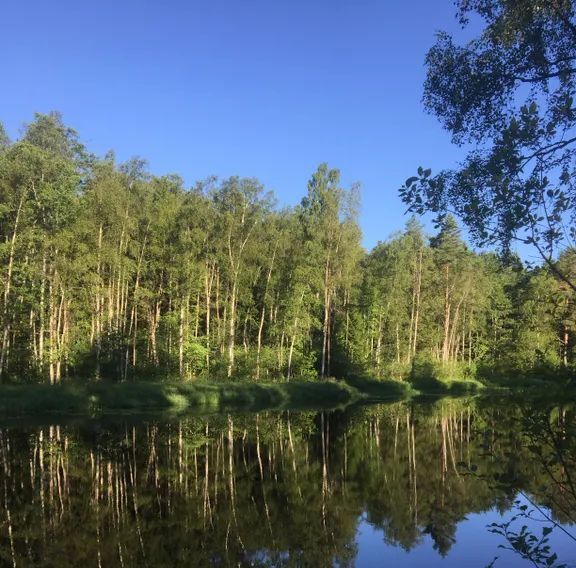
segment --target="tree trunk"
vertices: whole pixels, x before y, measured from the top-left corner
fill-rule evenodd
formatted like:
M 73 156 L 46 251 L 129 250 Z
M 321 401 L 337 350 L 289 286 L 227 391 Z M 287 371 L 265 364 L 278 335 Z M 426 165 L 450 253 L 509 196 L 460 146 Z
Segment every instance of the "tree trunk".
M 420 248 L 419 255 L 419 259 L 417 272 L 415 312 L 414 317 L 414 326 L 412 339 L 411 354 L 413 358 L 417 352 L 418 329 L 420 313 L 421 295 L 422 269 L 422 264 L 423 252 Z
M 321 360 L 321 371 L 320 375 L 323 379 L 329 371 L 327 363 L 328 337 L 330 321 L 330 296 L 329 283 L 330 259 L 328 258 L 325 265 L 324 288 L 324 308 L 323 331 L 322 357 Z
M 132 366 L 135 367 L 137 358 L 136 347 L 137 338 L 138 316 L 137 304 L 141 269 L 145 251 L 150 224 L 149 222 L 146 232 L 139 257 L 138 262 L 132 300 L 132 307 L 128 335 L 128 337 L 132 336 Z M 127 343 L 126 352 L 125 369 L 124 376 L 127 377 L 128 364 L 129 360 L 129 346 Z
M 234 365 L 235 332 L 236 308 L 236 297 L 237 289 L 236 274 L 235 276 L 231 292 L 230 303 L 229 322 L 228 320 L 229 327 L 228 331 L 229 335 L 228 340 L 228 361 L 227 376 L 231 378 Z
M 206 309 L 205 324 L 206 328 L 205 332 L 206 336 L 206 367 L 209 372 L 210 365 L 211 331 L 211 292 L 215 274 L 216 268 L 213 263 L 208 270 L 208 263 L 207 261 L 205 272 L 205 293 Z
M 179 374 L 181 378 L 184 377 L 184 335 L 185 313 L 185 302 L 181 299 L 180 309 L 179 326 L 178 346 L 179 364 Z
M 5 366 L 7 363 L 6 359 L 8 343 L 8 339 L 10 328 L 10 321 L 9 317 L 8 304 L 11 288 L 16 242 L 20 217 L 25 198 L 25 193 L 23 193 L 20 199 L 17 210 L 10 242 L 10 248 L 6 279 L 3 298 L 3 324 L 2 343 L 0 353 L 0 381 L 1 381 Z
M 266 308 L 266 301 L 274 263 L 275 259 L 276 252 L 277 246 L 276 242 L 272 257 L 267 275 L 263 299 L 262 305 L 261 316 L 258 330 L 257 341 L 256 373 L 255 379 L 259 381 L 260 375 L 260 359 L 262 343 L 262 336 L 265 318 Z
M 97 274 L 96 297 L 96 311 L 95 309 L 96 324 L 96 379 L 100 379 L 100 368 L 101 346 L 102 325 L 101 320 L 101 313 L 102 309 L 100 292 L 102 283 L 101 274 L 101 252 L 103 232 L 103 225 L 100 224 L 99 229 L 97 247 L 98 247 L 97 262 Z
M 450 353 L 449 349 L 450 345 L 450 330 L 451 308 L 450 302 L 449 279 L 449 266 L 446 264 L 445 271 L 445 287 L 444 310 L 444 334 L 442 350 L 442 361 L 446 363 L 449 359 Z

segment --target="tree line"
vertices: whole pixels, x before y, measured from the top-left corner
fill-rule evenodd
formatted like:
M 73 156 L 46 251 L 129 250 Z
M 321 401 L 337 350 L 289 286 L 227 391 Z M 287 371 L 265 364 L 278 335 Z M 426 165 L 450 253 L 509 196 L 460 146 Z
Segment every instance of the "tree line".
M 58 113 L 37 114 L 13 143 L 0 127 L 0 253 L 2 270 L 0 380 L 60 382 L 64 377 L 109 378 L 128 381 L 146 377 L 227 377 L 272 380 L 364 373 L 380 377 L 405 376 L 420 365 L 461 366 L 473 372 L 481 366 L 533 369 L 571 364 L 574 322 L 573 291 L 548 267 L 527 270 L 515 256 L 473 252 L 467 247 L 452 216 L 444 216 L 430 239 L 416 219 L 409 220 L 404 231 L 379 244 L 367 254 L 362 247 L 358 216 L 358 187 L 342 188 L 339 172 L 322 163 L 311 177 L 301 203 L 291 208 L 278 208 L 273 195 L 255 178 L 206 179 L 189 189 L 177 175 L 153 176 L 140 158 L 118 164 L 112 151 L 100 159 L 88 152 L 75 131 L 65 125 Z M 557 261 L 567 270 L 576 269 L 573 251 L 569 250 Z

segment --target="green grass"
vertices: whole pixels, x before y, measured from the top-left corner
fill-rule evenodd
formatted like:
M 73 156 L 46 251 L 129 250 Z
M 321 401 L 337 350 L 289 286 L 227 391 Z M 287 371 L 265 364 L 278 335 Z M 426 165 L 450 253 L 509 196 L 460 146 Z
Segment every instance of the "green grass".
M 553 375 L 544 375 L 540 376 L 530 375 L 523 376 L 517 374 L 516 376 L 498 377 L 494 376 L 483 380 L 487 387 L 487 390 L 504 393 L 511 396 L 526 398 L 550 399 L 552 400 L 567 399 L 574 400 L 576 397 L 576 381 L 572 375 L 565 376 Z
M 338 381 L 297 382 L 269 384 L 224 382 L 220 383 L 201 382 L 177 384 L 155 383 L 91 383 L 75 385 L 69 383 L 55 386 L 43 385 L 0 386 L 0 416 L 31 415 L 42 413 L 77 414 L 97 415 L 114 413 L 181 412 L 191 409 L 214 410 L 220 411 L 244 409 L 249 410 L 295 408 L 335 408 L 349 404 L 363 398 L 363 394 L 344 382 Z
M 477 393 L 487 388 L 482 383 L 474 379 L 441 379 L 434 377 L 419 377 L 410 379 L 410 383 L 416 392 L 422 395 L 457 396 L 463 396 Z
M 468 396 L 472 394 L 498 392 L 535 394 L 548 391 L 551 385 L 541 381 L 532 381 L 529 388 L 521 388 L 521 381 L 511 382 L 507 386 L 490 384 L 485 385 L 473 379 L 461 380 L 447 380 L 423 375 L 405 381 L 373 380 L 362 377 L 350 377 L 346 381 L 326 380 L 266 383 L 223 381 L 201 381 L 190 383 L 162 383 L 158 382 L 122 383 L 98 382 L 75 383 L 69 382 L 59 385 L 0 385 L 0 417 L 31 416 L 49 414 L 96 416 L 117 414 L 180 413 L 191 411 L 210 412 L 240 410 L 324 409 L 341 408 L 353 403 L 401 400 L 419 396 L 448 397 Z
M 350 386 L 361 393 L 363 399 L 370 401 L 377 401 L 396 400 L 410 397 L 416 393 L 410 384 L 406 382 L 391 380 L 374 380 L 363 377 L 351 377 L 345 380 Z

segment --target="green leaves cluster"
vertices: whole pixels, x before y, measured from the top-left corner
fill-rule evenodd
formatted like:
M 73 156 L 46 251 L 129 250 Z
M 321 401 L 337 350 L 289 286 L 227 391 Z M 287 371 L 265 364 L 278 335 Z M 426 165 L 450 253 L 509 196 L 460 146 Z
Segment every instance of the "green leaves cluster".
M 512 2 L 504 0 L 457 0 L 460 21 L 464 27 L 472 15 L 485 24 L 480 34 L 464 45 L 458 45 L 448 33 L 440 33 L 426 58 L 427 72 L 423 99 L 426 110 L 436 116 L 458 145 L 468 144 L 471 149 L 459 168 L 440 172 L 433 176 L 420 168 L 417 176 L 408 177 L 399 194 L 414 214 L 429 211 L 441 214 L 449 210 L 461 217 L 478 243 L 498 244 L 507 252 L 515 239 L 531 245 L 550 266 L 563 247 L 573 242 L 576 235 L 576 115 L 576 10 L 573 0 L 546 2 L 531 0 Z M 574 289 L 575 281 L 567 279 Z

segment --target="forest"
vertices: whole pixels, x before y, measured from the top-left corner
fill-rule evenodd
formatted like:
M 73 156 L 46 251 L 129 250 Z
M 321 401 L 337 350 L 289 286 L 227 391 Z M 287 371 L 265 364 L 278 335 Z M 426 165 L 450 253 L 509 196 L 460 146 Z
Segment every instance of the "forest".
M 471 0 L 372 2 L 173 2 L 168 11 L 161 3 L 110 3 L 110 7 L 6 4 L 5 43 L 14 54 L 5 61 L 11 88 L 1 91 L 6 111 L 0 118 L 0 566 L 351 566 L 524 566 L 563 568 L 575 565 L 576 479 L 576 0 Z
M 116 381 L 217 379 L 279 381 L 360 375 L 372 378 L 402 380 L 419 373 L 456 378 L 568 372 L 574 362 L 575 292 L 559 274 L 576 276 L 576 252 L 569 247 L 551 263 L 528 267 L 511 251 L 477 252 L 468 246 L 454 217 L 442 214 L 430 236 L 416 217 L 409 218 L 404 230 L 381 241 L 369 253 L 363 249 L 359 221 L 360 187 L 342 188 L 339 171 L 323 163 L 313 172 L 297 207 L 280 207 L 271 193 L 255 178 L 206 179 L 188 188 L 178 175 L 151 175 L 144 160 L 137 158 L 118 164 L 112 151 L 100 158 L 89 152 L 74 129 L 65 125 L 59 113 L 37 114 L 22 130 L 21 138 L 12 142 L 0 128 L 0 251 L 2 274 L 0 353 L 0 380 L 5 383 L 58 383 L 65 380 L 107 379 Z

